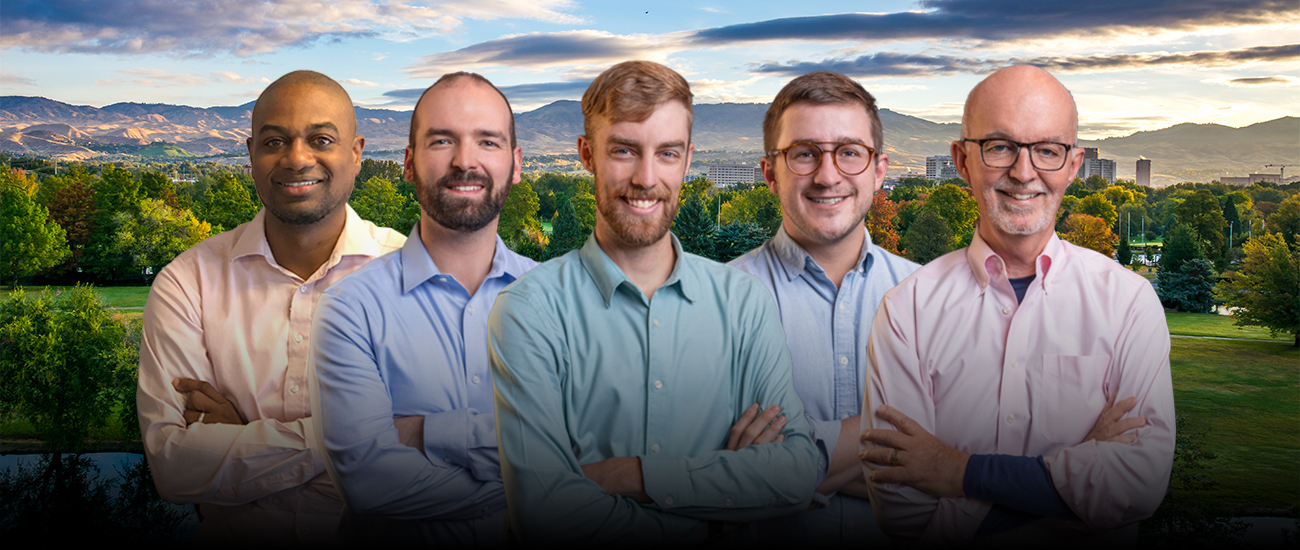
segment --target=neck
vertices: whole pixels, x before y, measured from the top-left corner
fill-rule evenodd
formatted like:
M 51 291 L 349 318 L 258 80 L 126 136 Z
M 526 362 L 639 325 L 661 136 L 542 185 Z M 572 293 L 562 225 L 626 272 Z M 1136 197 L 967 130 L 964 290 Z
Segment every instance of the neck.
M 978 230 L 981 236 L 993 251 L 1001 257 L 1007 269 L 1007 277 L 1012 278 L 1025 277 L 1036 274 L 1036 261 L 1050 240 L 1052 234 L 1050 229 L 1031 235 L 1010 235 L 996 231 L 987 224 L 980 224 Z
M 315 223 L 302 225 L 288 224 L 281 221 L 269 212 L 264 217 L 266 239 L 277 264 L 293 273 L 304 280 L 310 279 L 328 259 L 336 246 L 343 231 L 346 220 L 346 208 L 341 208 Z
M 661 286 L 671 274 L 677 260 L 675 250 L 672 245 L 671 236 L 667 233 L 657 242 L 645 247 L 632 247 L 624 246 L 612 235 L 602 229 L 601 223 L 598 219 L 595 232 L 597 243 L 605 253 L 629 278 L 643 293 L 648 299 L 652 299 L 655 290 Z
M 490 272 L 496 249 L 496 234 L 498 223 L 496 219 L 481 229 L 469 232 L 449 229 L 436 222 L 426 214 L 422 214 L 420 221 L 420 239 L 426 251 L 440 272 L 451 275 L 468 291 L 472 297 Z
M 789 227 L 784 228 L 795 242 L 801 246 L 823 270 L 831 281 L 839 288 L 845 275 L 851 270 L 856 269 L 865 241 L 865 230 L 860 226 L 844 237 L 832 243 L 825 243 L 813 242 L 809 239 L 802 239 L 794 237 L 795 233 L 791 232 Z

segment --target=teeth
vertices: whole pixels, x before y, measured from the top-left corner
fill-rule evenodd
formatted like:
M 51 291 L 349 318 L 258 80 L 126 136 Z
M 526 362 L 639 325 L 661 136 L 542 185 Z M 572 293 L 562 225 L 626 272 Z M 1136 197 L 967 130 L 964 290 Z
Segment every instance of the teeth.
M 1013 198 L 1019 200 L 1027 200 L 1033 198 L 1037 194 L 1022 194 L 1008 193 Z
M 641 208 L 643 209 L 652 207 L 657 201 L 653 199 L 628 199 L 629 204 L 637 208 Z
M 836 204 L 844 199 L 843 197 L 835 198 L 810 198 L 811 201 L 826 205 L 831 205 Z
M 320 180 L 308 180 L 310 181 L 292 182 L 282 182 L 282 185 L 286 187 L 299 187 L 316 184 L 320 182 Z
M 480 186 L 456 186 L 452 189 L 459 191 L 475 191 L 483 188 Z

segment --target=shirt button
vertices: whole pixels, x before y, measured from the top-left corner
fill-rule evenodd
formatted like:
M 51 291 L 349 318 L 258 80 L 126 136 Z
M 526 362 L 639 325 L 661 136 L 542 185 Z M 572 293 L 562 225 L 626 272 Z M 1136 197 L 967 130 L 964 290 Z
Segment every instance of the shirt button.
M 1010 424 L 1014 422 L 1014 415 L 1008 415 L 1006 418 L 1006 422 Z
M 674 500 L 671 496 L 667 496 L 664 501 L 666 505 L 673 505 L 674 501 Z
M 303 340 L 303 335 L 300 333 L 295 335 L 295 342 L 301 343 Z
M 660 449 L 660 445 L 658 444 L 653 444 L 651 447 L 651 451 L 658 453 Z
M 1005 306 L 1002 310 L 1003 313 L 1006 314 L 1010 314 L 1012 308 L 1009 306 Z
M 848 363 L 848 359 L 845 355 L 840 358 L 840 364 L 843 365 L 847 365 Z
M 474 375 L 471 380 L 475 384 L 479 384 L 480 382 L 480 378 L 478 375 Z
M 1013 361 L 1011 364 L 1011 368 L 1014 369 L 1018 367 L 1019 365 L 1018 361 Z
M 652 322 L 653 326 L 659 326 L 659 320 L 657 319 L 653 319 Z
M 308 291 L 308 285 L 304 285 L 299 287 L 299 292 L 302 293 L 307 293 Z
M 471 307 L 467 307 L 467 311 L 466 309 L 467 314 L 472 314 L 474 313 L 474 309 L 471 305 Z
M 848 413 L 844 413 L 841 417 L 841 420 L 845 420 L 845 419 L 849 418 L 850 415 Z
M 657 380 L 653 383 L 654 388 L 656 389 L 660 389 L 663 387 L 663 383 L 661 381 Z
M 844 310 L 844 306 L 843 304 L 839 304 L 838 308 L 842 311 Z
M 295 384 L 293 384 L 290 388 L 290 392 L 294 394 L 296 394 L 299 390 L 299 385 Z

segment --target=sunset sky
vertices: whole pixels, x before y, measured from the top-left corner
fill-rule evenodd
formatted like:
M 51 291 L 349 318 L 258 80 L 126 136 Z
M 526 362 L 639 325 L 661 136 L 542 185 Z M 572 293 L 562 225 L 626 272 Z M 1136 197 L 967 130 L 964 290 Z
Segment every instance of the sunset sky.
M 341 81 L 359 106 L 409 110 L 420 91 L 444 72 L 467 70 L 482 73 L 503 89 L 519 113 L 559 99 L 578 99 L 594 75 L 616 62 L 645 58 L 670 65 L 690 80 L 698 103 L 767 102 L 791 77 L 822 68 L 858 78 L 885 108 L 939 122 L 958 122 L 966 92 L 988 72 L 1012 63 L 1032 63 L 1051 70 L 1075 94 L 1081 113 L 1081 138 L 1098 138 L 1166 127 L 1181 122 L 1213 122 L 1237 127 L 1300 113 L 1300 3 L 1295 0 L 1099 0 L 1083 2 L 952 0 L 866 2 L 763 0 L 732 2 L 689 1 L 463 0 L 436 3 L 407 0 L 274 0 L 255 2 L 232 0 L 5 0 L 0 25 L 0 95 L 35 95 L 78 105 L 102 106 L 118 102 L 167 103 L 204 107 L 248 103 L 271 80 L 294 69 L 314 69 Z

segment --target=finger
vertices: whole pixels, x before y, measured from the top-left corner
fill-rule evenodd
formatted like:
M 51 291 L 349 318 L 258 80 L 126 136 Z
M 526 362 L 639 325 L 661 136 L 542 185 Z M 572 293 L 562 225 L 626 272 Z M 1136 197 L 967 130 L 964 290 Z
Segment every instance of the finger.
M 903 483 L 907 482 L 908 478 L 906 470 L 901 467 L 892 467 L 873 471 L 868 477 L 868 481 L 875 483 Z
M 775 420 L 780 411 L 779 407 L 774 405 L 767 409 L 754 420 L 745 430 L 739 443 L 738 448 L 743 448 L 752 444 L 758 444 L 758 440 L 761 434 L 763 434 Z
M 889 422 L 899 429 L 903 434 L 912 435 L 924 431 L 916 422 L 899 411 L 887 405 L 881 405 L 877 411 L 879 417 Z
M 787 423 L 787 418 L 783 415 L 775 419 L 751 444 L 755 445 L 773 442 L 777 437 L 781 435 L 781 431 Z
M 1102 415 L 1112 422 L 1121 418 L 1136 406 L 1136 397 L 1129 397 L 1114 404 L 1107 409 Z
M 212 401 L 218 404 L 224 405 L 228 403 L 228 400 L 210 384 L 206 382 L 200 382 L 199 392 L 208 397 Z
M 747 409 L 732 427 L 730 436 L 726 448 L 733 451 L 739 450 L 739 442 L 743 434 L 745 429 L 754 419 L 758 413 L 759 406 L 756 402 Z
M 201 386 L 204 382 L 195 379 L 185 378 L 176 378 L 172 380 L 173 387 L 180 393 L 198 391 Z
M 1123 444 L 1130 444 L 1134 442 L 1138 437 L 1137 433 L 1126 433 L 1107 440 L 1108 441 L 1115 442 Z
M 908 437 L 902 433 L 890 430 L 873 429 L 863 431 L 860 437 L 860 441 L 864 443 L 873 443 L 892 448 L 905 448 Z
M 204 393 L 200 392 L 192 392 L 187 395 L 187 404 L 188 408 L 207 413 L 213 413 L 223 408 L 221 404 L 215 402 Z
M 894 464 L 891 460 L 896 449 L 894 448 L 883 447 L 879 448 L 866 449 L 859 452 L 859 459 L 863 462 L 870 462 L 876 464 L 894 466 L 899 466 L 899 464 Z
M 782 442 L 785 440 L 785 436 L 786 435 L 782 434 L 776 437 L 773 442 L 778 443 Z
M 198 421 L 199 418 L 202 413 L 200 411 L 189 409 L 183 410 L 183 417 L 187 426 L 188 426 Z
M 1114 438 L 1132 430 L 1145 426 L 1147 420 L 1143 417 L 1134 417 L 1119 421 L 1106 428 L 1098 439 L 1101 440 L 1113 440 Z

